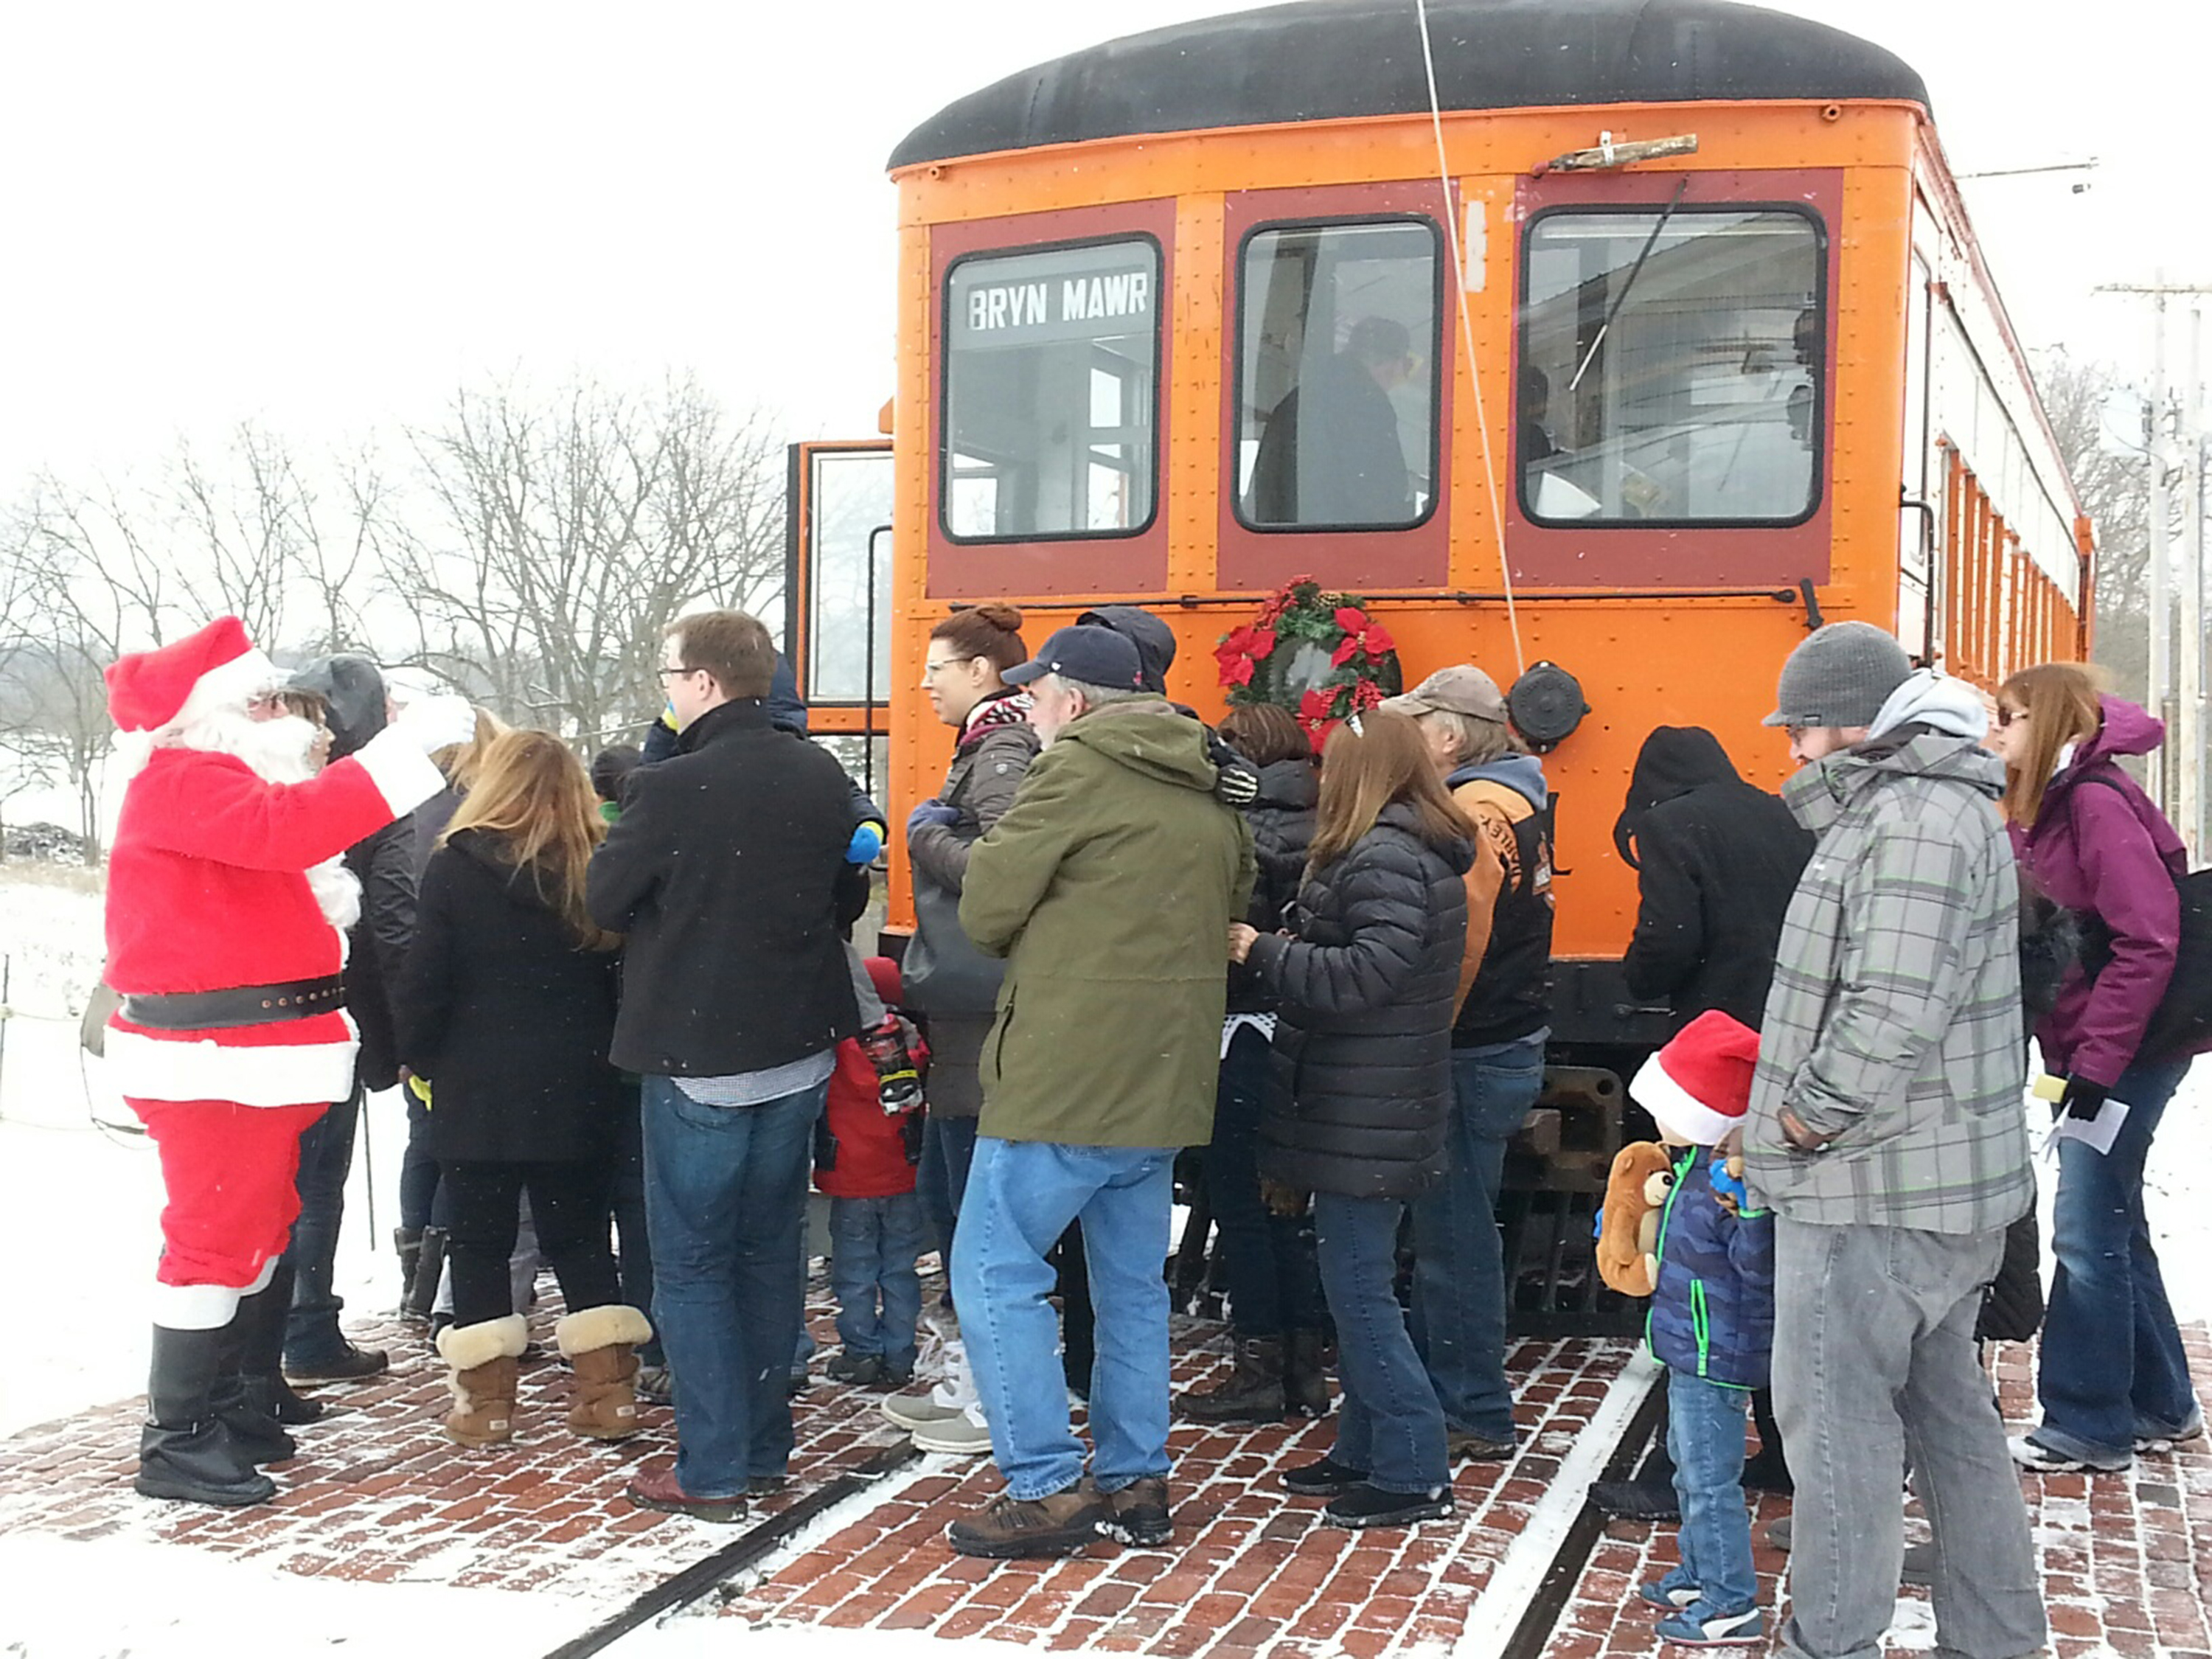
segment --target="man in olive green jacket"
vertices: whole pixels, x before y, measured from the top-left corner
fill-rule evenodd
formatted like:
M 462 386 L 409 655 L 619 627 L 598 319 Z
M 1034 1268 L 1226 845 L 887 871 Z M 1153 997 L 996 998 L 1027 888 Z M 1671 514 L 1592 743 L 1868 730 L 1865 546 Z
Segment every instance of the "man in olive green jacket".
M 1211 1137 L 1230 922 L 1243 917 L 1255 871 L 1249 834 L 1240 815 L 1217 800 L 1204 728 L 1143 686 L 1136 648 L 1107 629 L 1063 629 L 1006 680 L 1031 686 L 1031 721 L 1046 744 L 1008 810 L 971 851 L 959 918 L 979 948 L 1009 959 L 995 1022 L 981 1058 L 983 1109 L 952 1257 L 953 1291 L 1006 1493 L 950 1531 L 955 1549 L 987 1557 L 1069 1553 L 1099 1533 L 1151 1547 L 1168 1540 L 1169 1302 L 1162 1269 L 1170 1243 L 1174 1152 Z M 1079 1218 L 1097 1325 L 1090 1413 L 1096 1446 L 1090 1480 L 1070 1425 L 1045 1253 Z

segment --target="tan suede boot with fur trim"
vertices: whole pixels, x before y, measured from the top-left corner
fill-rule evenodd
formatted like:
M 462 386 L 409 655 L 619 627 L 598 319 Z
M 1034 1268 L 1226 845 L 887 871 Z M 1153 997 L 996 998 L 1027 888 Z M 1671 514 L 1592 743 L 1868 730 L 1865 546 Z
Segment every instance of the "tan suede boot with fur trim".
M 438 1334 L 436 1348 L 449 1367 L 448 1385 L 454 1405 L 443 1425 L 448 1439 L 464 1446 L 478 1447 L 505 1443 L 512 1437 L 512 1425 L 517 1387 L 518 1361 L 527 1343 L 527 1322 L 519 1315 L 465 1326 L 448 1326 Z
M 568 1416 L 568 1428 L 586 1437 L 619 1441 L 637 1433 L 640 1428 L 635 1385 L 640 1365 L 632 1349 L 652 1338 L 652 1327 L 641 1311 L 623 1304 L 610 1304 L 574 1312 L 556 1322 L 554 1333 L 562 1353 L 569 1360 L 574 1378 L 575 1401 Z

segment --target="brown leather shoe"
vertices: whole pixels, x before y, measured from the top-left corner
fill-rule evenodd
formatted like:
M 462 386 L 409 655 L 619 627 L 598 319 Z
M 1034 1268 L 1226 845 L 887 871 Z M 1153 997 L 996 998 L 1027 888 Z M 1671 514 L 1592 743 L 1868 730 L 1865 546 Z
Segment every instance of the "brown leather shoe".
M 1036 1500 L 1021 1500 L 1006 1492 L 975 1513 L 955 1522 L 948 1528 L 949 1542 L 957 1553 L 994 1559 L 1063 1556 L 1079 1553 L 1098 1537 L 1100 1524 L 1109 1518 L 1108 1503 L 1084 1480 L 1060 1492 Z
M 1146 1477 L 1103 1497 L 1109 1515 L 1097 1524 L 1099 1533 L 1130 1547 L 1156 1548 L 1166 1546 L 1173 1536 L 1169 1484 L 1166 1477 Z
M 729 1524 L 744 1519 L 748 1504 L 744 1493 L 728 1497 L 704 1498 L 688 1494 L 679 1485 L 672 1467 L 664 1469 L 641 1472 L 626 1486 L 625 1496 L 635 1506 L 686 1516 L 705 1522 Z
M 451 1326 L 441 1333 L 436 1346 L 449 1367 L 447 1383 L 453 1404 L 443 1424 L 447 1437 L 463 1446 L 477 1447 L 505 1443 L 511 1438 L 518 1376 L 518 1359 L 527 1341 L 526 1322 L 519 1315 L 465 1326 Z
M 611 1441 L 629 1438 L 640 1430 L 635 1382 L 641 1366 L 633 1352 L 635 1345 L 651 1340 L 652 1328 L 641 1312 L 624 1305 L 614 1304 L 582 1310 L 559 1321 L 554 1332 L 562 1353 L 570 1360 L 576 1398 L 567 1417 L 568 1427 L 586 1437 Z

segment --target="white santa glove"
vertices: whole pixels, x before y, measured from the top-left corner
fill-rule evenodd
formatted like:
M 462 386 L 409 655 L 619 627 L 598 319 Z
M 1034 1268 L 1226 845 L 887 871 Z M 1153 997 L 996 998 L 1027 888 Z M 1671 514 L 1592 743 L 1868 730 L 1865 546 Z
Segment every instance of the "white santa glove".
M 392 727 L 416 745 L 425 756 L 474 739 L 477 719 L 474 707 L 465 699 L 456 695 L 442 694 L 417 698 L 399 710 Z

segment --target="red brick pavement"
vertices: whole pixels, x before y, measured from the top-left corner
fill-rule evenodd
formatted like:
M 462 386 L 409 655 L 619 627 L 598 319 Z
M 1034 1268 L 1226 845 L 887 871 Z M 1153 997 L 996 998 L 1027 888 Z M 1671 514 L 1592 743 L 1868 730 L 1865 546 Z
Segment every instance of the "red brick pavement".
M 2022 1474 L 2040 1565 L 2057 1659 L 2113 1655 L 2138 1659 L 2212 1659 L 2205 1610 L 2212 1595 L 2212 1445 L 2201 1439 L 2171 1450 L 2144 1455 L 2125 1474 Z M 1658 1651 L 1652 1614 L 1630 1599 L 1638 1582 L 1662 1575 L 1675 1560 L 1673 1528 L 1615 1522 L 1595 1552 L 1556 1629 L 1543 1659 L 1587 1659 Z M 1764 1542 L 1765 1522 L 1789 1513 L 1789 1501 L 1765 1496 L 1756 1504 L 1754 1559 L 1770 1632 L 1786 1616 L 1782 1577 L 1787 1558 Z M 2002 1409 L 2014 1432 L 2038 1421 L 2031 1347 L 2009 1344 L 2000 1351 L 1997 1371 Z M 1925 1590 L 1902 1590 L 1892 1646 L 1927 1649 L 1934 1644 L 1933 1613 Z M 2212 1343 L 2201 1326 L 2185 1332 L 2201 1395 L 2212 1382 Z M 1917 1504 L 1908 1510 L 1911 1538 L 1928 1536 Z
M 1002 1489 L 994 1470 L 984 1459 L 910 1482 L 796 1558 L 775 1561 L 722 1612 L 750 1620 L 896 1629 L 1182 1659 L 1317 1659 L 1327 1654 L 1360 1659 L 1455 1643 L 1474 1602 L 1629 1356 L 1627 1342 L 1522 1342 L 1510 1357 L 1526 1449 L 1512 1465 L 1461 1463 L 1455 1473 L 1459 1512 L 1452 1522 L 1369 1534 L 1321 1527 L 1319 1501 L 1290 1496 L 1274 1479 L 1283 1468 L 1321 1455 L 1334 1441 L 1330 1423 L 1215 1429 L 1178 1425 L 1170 1442 L 1176 1460 L 1176 1539 L 1170 1549 L 1133 1552 L 1104 1542 L 1064 1561 L 992 1563 L 954 1556 L 943 1538 L 946 1522 Z M 1222 1365 L 1224 1348 L 1218 1328 L 1195 1326 L 1178 1343 L 1177 1387 L 1202 1382 Z
M 1626 1342 L 1522 1342 L 1511 1358 L 1526 1449 L 1512 1465 L 1460 1465 L 1455 1520 L 1393 1534 L 1346 1534 L 1317 1525 L 1318 1504 L 1282 1493 L 1273 1475 L 1331 1443 L 1327 1423 L 1223 1431 L 1177 1426 L 1177 1538 L 1169 1551 L 1123 1551 L 1106 1542 L 1061 1562 L 993 1564 L 954 1557 L 943 1540 L 946 1522 L 1000 1489 L 988 1462 L 933 1460 L 846 1503 L 726 1589 L 722 1614 L 756 1622 L 901 1630 L 1194 1659 L 1363 1659 L 1452 1644 L 1467 1633 L 1471 1610 L 1627 1359 Z M 326 1395 L 343 1409 L 301 1434 L 301 1456 L 278 1470 L 279 1500 L 242 1514 L 148 1502 L 131 1492 L 139 1406 L 131 1400 L 0 1442 L 0 1526 L 84 1540 L 124 1537 L 260 1561 L 307 1576 L 528 1589 L 575 1599 L 579 1632 L 636 1594 L 732 1540 L 736 1531 L 630 1509 L 620 1490 L 638 1463 L 670 1450 L 670 1414 L 647 1407 L 647 1434 L 614 1448 L 578 1441 L 559 1426 L 566 1374 L 550 1358 L 525 1369 L 515 1444 L 471 1453 L 440 1436 L 442 1375 L 416 1333 L 381 1323 L 356 1333 L 393 1351 L 389 1377 Z M 2212 1452 L 2201 1444 L 2144 1459 L 2125 1477 L 2027 1477 L 2053 1618 L 2056 1658 L 2212 1659 L 2203 1606 L 2212 1562 Z M 1616 1524 L 1600 1543 L 1559 1624 L 1546 1659 L 1591 1659 L 1651 1649 L 1650 1618 L 1627 1601 L 1635 1583 L 1672 1560 L 1672 1530 Z M 759 1510 L 769 1515 L 899 1439 L 866 1395 L 817 1382 L 799 1404 L 793 1487 Z M 1195 1322 L 1179 1326 L 1177 1386 L 1200 1382 L 1224 1362 L 1219 1328 Z M 2000 1371 L 2008 1416 L 2023 1423 L 2034 1415 L 2028 1353 L 2006 1349 Z M 1899 1644 L 1925 1646 L 1932 1638 L 1924 1601 L 1908 1597 Z M 1762 1596 L 1775 1608 L 1783 1558 L 1761 1547 Z M 2212 1379 L 2212 1347 L 2200 1330 L 2190 1336 L 2197 1374 Z M 533 1319 L 533 1335 L 550 1352 L 550 1308 Z M 817 1338 L 835 1341 L 819 1297 L 812 1311 Z M 1787 1505 L 1762 1499 L 1761 1522 Z

